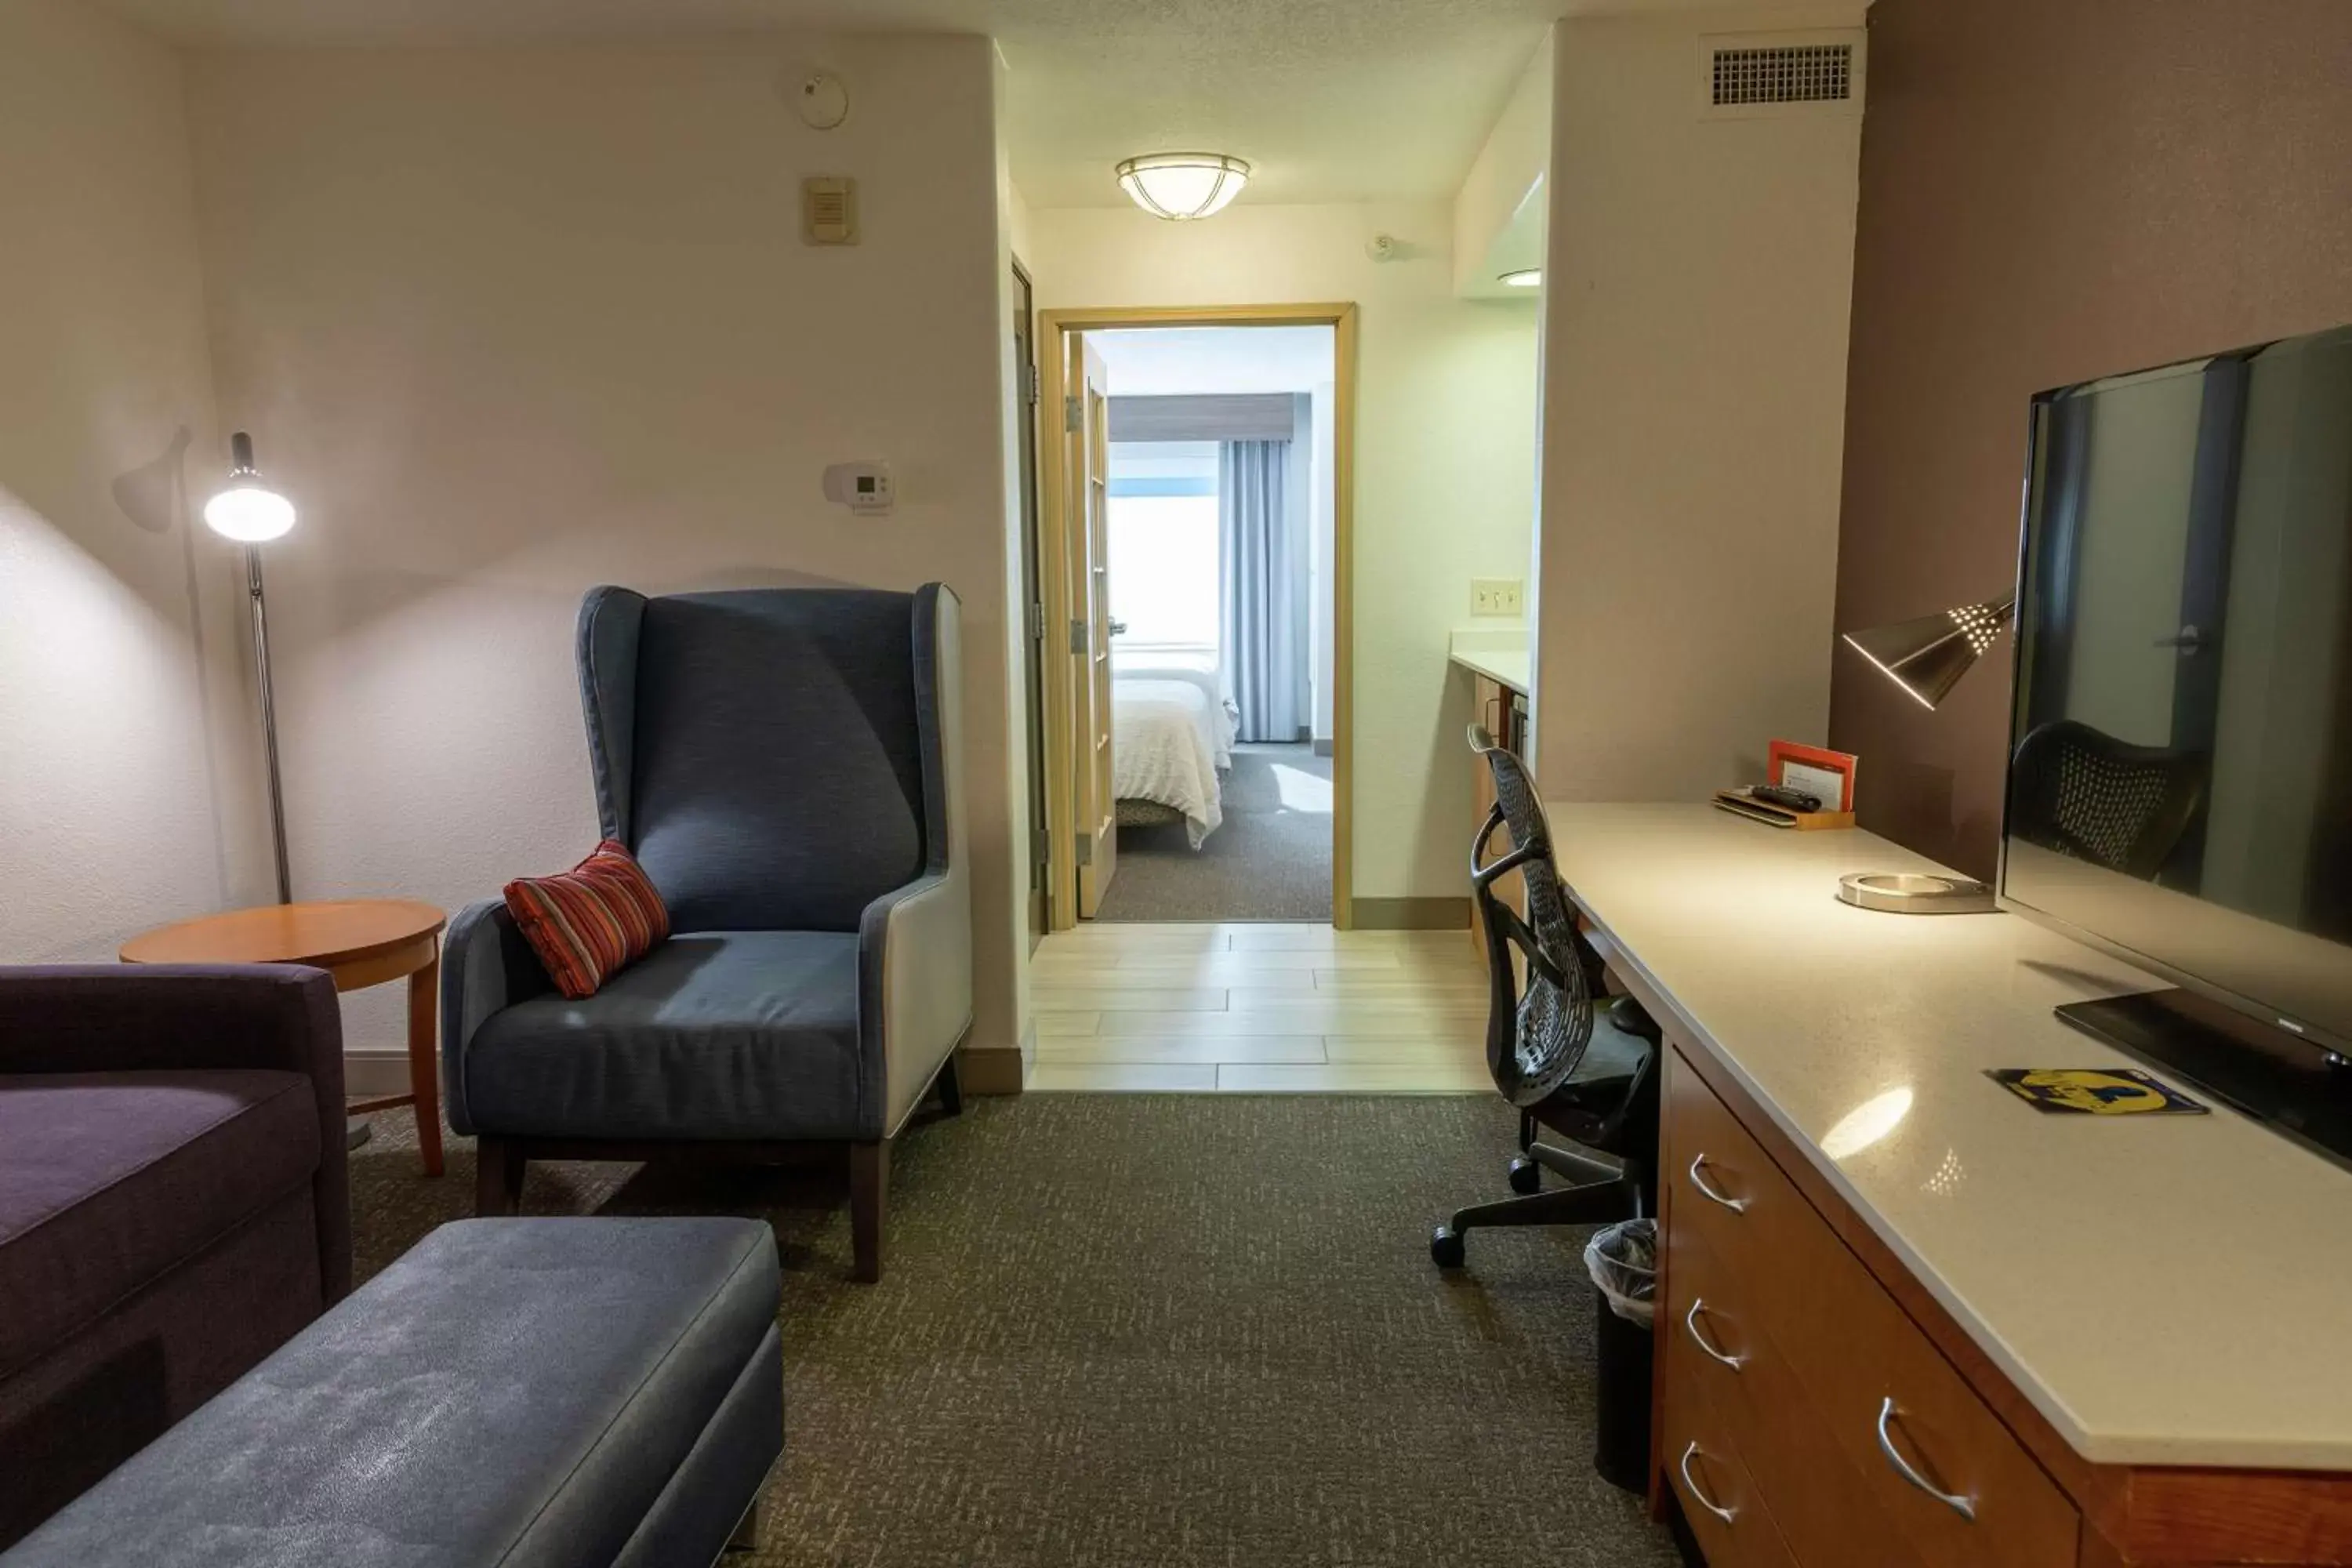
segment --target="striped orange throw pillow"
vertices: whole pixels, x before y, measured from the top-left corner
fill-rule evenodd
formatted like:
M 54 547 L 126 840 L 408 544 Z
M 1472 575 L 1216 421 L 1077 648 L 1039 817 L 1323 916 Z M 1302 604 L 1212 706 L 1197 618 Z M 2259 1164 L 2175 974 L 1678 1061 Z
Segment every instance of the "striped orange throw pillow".
M 669 916 L 657 890 L 623 844 L 608 838 L 569 873 L 552 877 L 518 879 L 504 889 L 505 903 L 527 940 L 563 996 L 576 1000 L 592 996 L 608 978 L 665 941 L 669 933 Z

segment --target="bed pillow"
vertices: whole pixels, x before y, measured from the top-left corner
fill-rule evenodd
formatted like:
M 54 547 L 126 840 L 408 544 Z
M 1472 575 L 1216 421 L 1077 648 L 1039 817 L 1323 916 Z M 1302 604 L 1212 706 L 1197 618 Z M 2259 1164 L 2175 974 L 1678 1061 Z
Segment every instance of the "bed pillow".
M 569 873 L 552 877 L 518 879 L 505 886 L 505 902 L 528 942 L 562 994 L 573 1001 L 592 997 L 606 980 L 668 938 L 670 920 L 661 896 L 624 845 L 607 838 Z

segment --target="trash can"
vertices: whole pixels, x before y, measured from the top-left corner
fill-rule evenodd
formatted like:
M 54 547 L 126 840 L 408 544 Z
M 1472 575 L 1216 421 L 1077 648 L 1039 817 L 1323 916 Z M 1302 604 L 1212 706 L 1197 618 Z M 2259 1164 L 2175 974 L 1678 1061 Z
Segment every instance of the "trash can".
M 1596 1231 L 1585 1249 L 1585 1262 L 1597 1292 L 1595 1348 L 1596 1428 L 1595 1470 L 1608 1482 L 1630 1492 L 1647 1493 L 1650 1453 L 1656 1234 L 1655 1220 L 1636 1218 Z

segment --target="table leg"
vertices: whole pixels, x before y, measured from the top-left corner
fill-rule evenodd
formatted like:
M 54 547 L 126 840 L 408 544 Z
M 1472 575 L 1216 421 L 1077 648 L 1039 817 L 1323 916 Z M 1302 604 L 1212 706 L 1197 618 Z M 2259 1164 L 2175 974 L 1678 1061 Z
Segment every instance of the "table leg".
M 410 976 L 408 1001 L 408 1052 L 414 1106 L 425 1173 L 436 1178 L 444 1173 L 444 1166 L 437 1073 L 437 1027 L 440 966 L 436 945 L 436 957 Z

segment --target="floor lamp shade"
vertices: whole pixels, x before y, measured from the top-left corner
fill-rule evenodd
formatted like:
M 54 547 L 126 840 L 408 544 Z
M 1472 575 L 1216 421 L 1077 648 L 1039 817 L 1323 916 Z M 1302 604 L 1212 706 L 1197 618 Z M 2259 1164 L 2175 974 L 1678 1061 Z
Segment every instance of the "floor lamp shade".
M 229 540 L 250 544 L 282 537 L 294 526 L 297 512 L 289 500 L 264 483 L 255 467 L 250 437 L 240 431 L 232 437 L 232 463 L 228 483 L 208 500 L 204 510 L 205 521 L 215 532 Z
M 2013 595 L 1998 600 L 1968 605 L 1889 626 L 1843 635 L 1845 640 L 1924 706 L 1933 710 L 2009 625 L 2015 600 Z

